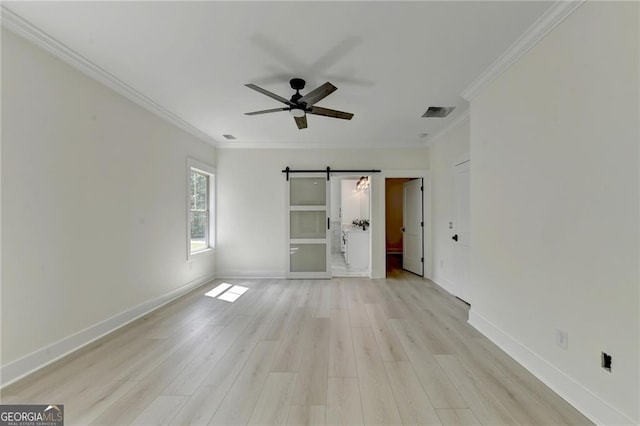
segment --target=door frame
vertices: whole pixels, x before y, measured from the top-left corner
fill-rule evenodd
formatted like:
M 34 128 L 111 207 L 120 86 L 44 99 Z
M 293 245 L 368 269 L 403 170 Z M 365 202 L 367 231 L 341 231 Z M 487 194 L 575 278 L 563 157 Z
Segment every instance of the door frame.
M 466 167 L 471 168 L 471 160 L 469 152 L 465 152 L 457 157 L 454 161 L 451 168 L 451 174 L 453 185 L 452 189 L 453 199 L 453 208 L 452 213 L 453 225 L 452 234 L 459 234 L 459 224 L 458 195 L 458 189 L 456 181 L 459 167 L 466 164 Z M 458 269 L 460 264 L 459 252 L 458 248 L 459 244 L 451 240 L 452 247 L 451 258 L 453 267 L 451 277 L 452 286 L 451 291 L 454 295 L 468 304 L 470 304 L 470 298 L 468 292 L 468 283 L 461 283 Z M 467 277 L 468 279 L 469 270 L 467 270 Z M 470 264 L 466 266 L 470 269 Z M 470 196 L 470 187 L 469 189 L 469 198 Z M 470 215 L 470 211 L 467 213 Z
M 372 272 L 373 270 L 372 260 L 373 246 L 373 236 L 374 228 L 371 226 L 373 222 L 373 212 L 372 210 L 373 206 L 372 199 L 373 201 L 374 183 L 374 174 L 365 172 L 358 173 L 348 172 L 332 172 L 331 179 L 335 177 L 341 181 L 345 179 L 354 178 L 356 180 L 362 176 L 368 176 L 370 184 L 369 189 L 369 198 L 368 202 L 370 226 L 369 227 L 369 254 L 368 252 L 369 262 L 365 277 L 373 278 Z
M 381 171 L 380 176 L 382 183 L 376 190 L 377 195 L 381 201 L 380 208 L 380 224 L 384 225 L 386 221 L 386 214 L 385 209 L 386 203 L 385 184 L 387 178 L 404 178 L 415 179 L 419 178 L 423 179 L 423 218 L 424 222 L 423 233 L 423 258 L 424 256 L 423 270 L 424 278 L 431 279 L 432 273 L 432 252 L 431 229 L 431 182 L 429 169 L 392 169 Z M 376 245 L 372 254 L 374 261 L 382 265 L 386 265 L 386 246 L 385 242 L 386 226 L 379 226 L 375 231 L 375 241 L 381 242 Z M 386 277 L 386 266 L 381 273 L 381 277 Z

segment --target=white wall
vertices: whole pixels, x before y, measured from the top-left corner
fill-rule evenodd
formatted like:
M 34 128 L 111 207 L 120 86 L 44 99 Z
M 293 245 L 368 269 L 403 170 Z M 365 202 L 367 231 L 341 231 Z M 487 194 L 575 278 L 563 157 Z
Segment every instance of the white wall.
M 341 224 L 343 225 L 351 226 L 354 220 L 365 219 L 369 219 L 370 214 L 369 207 L 370 200 L 369 193 L 369 189 L 363 190 L 356 190 L 357 179 L 342 179 L 340 203 L 341 213 Z M 333 205 L 331 209 L 333 212 Z
M 279 277 L 284 276 L 286 267 L 285 220 L 285 178 L 281 170 L 288 166 L 294 169 L 315 169 L 329 167 L 336 169 L 428 169 L 428 156 L 426 148 L 411 149 L 382 149 L 358 150 L 336 149 L 318 150 L 296 149 L 222 149 L 218 151 L 218 235 L 217 274 L 222 277 L 247 276 Z M 374 251 L 372 275 L 376 277 L 385 276 L 385 264 L 384 207 L 381 202 L 384 196 L 384 185 L 379 174 L 372 175 L 371 206 L 372 247 Z
M 432 204 L 432 212 L 433 272 L 433 280 L 442 287 L 455 294 L 455 283 L 453 245 L 451 238 L 453 233 L 448 224 L 454 220 L 454 188 L 453 167 L 460 158 L 469 154 L 470 149 L 469 120 L 468 116 L 462 119 L 450 130 L 432 143 L 429 147 L 429 155 L 431 178 Z
M 370 219 L 370 189 L 367 188 L 359 192 L 360 194 L 359 200 L 360 210 L 360 215 L 359 215 L 361 219 Z
M 341 179 L 341 223 L 343 226 L 347 225 L 351 225 L 354 220 L 362 218 L 360 202 L 361 192 L 356 191 L 356 186 L 357 180 L 347 179 Z
M 330 209 L 331 213 L 330 217 L 332 222 L 336 221 L 340 223 L 341 195 L 341 181 L 338 179 L 332 179 L 330 184 L 331 188 L 330 190 L 331 202 Z
M 639 74 L 639 2 L 586 2 L 500 77 L 484 89 L 471 103 L 471 223 L 473 231 L 471 321 L 590 417 L 602 424 L 639 423 L 639 277 L 639 168 Z M 569 348 L 565 351 L 555 345 L 555 328 L 568 331 Z M 613 354 L 613 370 L 611 374 L 600 367 L 601 350 Z
M 210 164 L 215 163 L 215 149 L 169 124 L 13 34 L 2 31 L 2 351 L 3 381 L 55 356 L 90 337 L 93 333 L 75 334 L 142 304 L 159 299 L 187 284 L 214 274 L 213 251 L 198 257 L 189 265 L 186 260 L 186 160 L 188 156 Z M 112 321 L 100 328 L 103 333 Z

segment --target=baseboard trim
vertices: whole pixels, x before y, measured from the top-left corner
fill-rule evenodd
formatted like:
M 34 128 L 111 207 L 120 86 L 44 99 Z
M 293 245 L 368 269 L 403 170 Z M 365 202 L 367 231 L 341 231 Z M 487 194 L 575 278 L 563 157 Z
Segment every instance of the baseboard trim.
M 453 287 L 450 281 L 438 275 L 434 275 L 434 277 L 430 279 L 437 285 L 449 293 L 453 295 L 454 295 L 453 290 L 452 292 Z
M 0 368 L 0 389 L 23 378 L 110 333 L 155 310 L 215 278 L 214 273 L 194 280 L 167 293 L 93 325 L 81 331 L 69 336 L 5 365 Z
M 223 279 L 287 279 L 286 275 L 284 271 L 263 271 L 257 270 L 253 271 L 249 270 L 228 270 L 216 273 L 216 278 Z
M 554 366 L 481 315 L 474 311 L 472 306 L 469 315 L 468 323 L 489 339 L 515 360 L 537 377 L 541 381 L 596 424 L 603 425 L 629 425 L 637 423 L 603 400 L 581 384 Z

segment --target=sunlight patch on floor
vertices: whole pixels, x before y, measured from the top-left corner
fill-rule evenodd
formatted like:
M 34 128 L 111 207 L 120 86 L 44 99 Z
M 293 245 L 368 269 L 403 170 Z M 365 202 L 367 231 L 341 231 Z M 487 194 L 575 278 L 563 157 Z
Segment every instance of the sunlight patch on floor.
M 234 302 L 250 288 L 238 285 L 233 285 L 226 283 L 222 283 L 210 291 L 204 294 L 206 296 L 229 302 Z
M 232 285 L 227 283 L 223 283 L 206 293 L 205 292 L 205 296 L 211 297 L 214 298 L 216 297 L 231 287 L 232 287 Z

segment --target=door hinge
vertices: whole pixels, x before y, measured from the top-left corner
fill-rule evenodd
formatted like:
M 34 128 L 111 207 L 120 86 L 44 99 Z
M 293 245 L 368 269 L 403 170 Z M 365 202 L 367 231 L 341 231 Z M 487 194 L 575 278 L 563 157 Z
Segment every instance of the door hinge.
M 423 191 L 423 186 L 421 186 L 420 190 Z
M 421 262 L 423 263 L 424 262 L 424 258 L 421 258 Z
M 424 227 L 424 222 L 421 222 L 420 225 L 422 227 Z
M 329 231 L 330 227 L 330 218 L 327 218 L 327 228 Z

